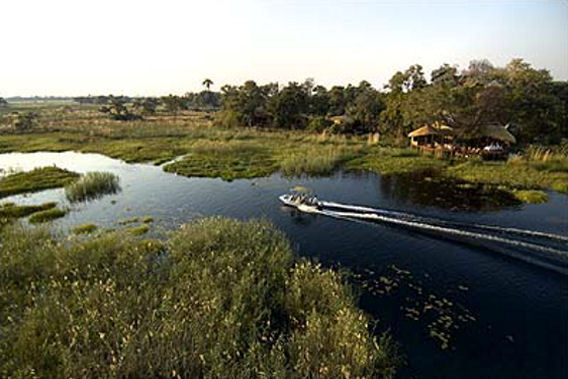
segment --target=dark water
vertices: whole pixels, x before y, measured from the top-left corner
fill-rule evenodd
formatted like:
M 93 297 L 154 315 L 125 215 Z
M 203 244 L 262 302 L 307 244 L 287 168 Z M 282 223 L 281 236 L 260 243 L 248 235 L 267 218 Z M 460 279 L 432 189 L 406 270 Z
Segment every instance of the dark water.
M 63 230 L 75 225 L 94 222 L 103 227 L 117 227 L 117 220 L 134 217 L 153 216 L 156 220 L 153 230 L 176 228 L 180 224 L 202 216 L 220 215 L 242 219 L 265 217 L 287 234 L 300 255 L 312 257 L 329 266 L 350 268 L 361 293 L 361 306 L 377 319 L 377 333 L 389 329 L 402 346 L 409 363 L 401 372 L 401 377 L 464 378 L 494 377 L 519 378 L 568 378 L 568 276 L 513 258 L 503 253 L 503 247 L 475 241 L 464 241 L 378 223 L 347 221 L 316 215 L 300 214 L 279 204 L 277 197 L 297 184 L 314 189 L 320 198 L 331 201 L 397 210 L 462 223 L 495 225 L 568 235 L 568 197 L 549 192 L 550 202 L 539 205 L 520 205 L 505 197 L 495 202 L 497 194 L 479 193 L 473 189 L 427 184 L 433 181 L 408 178 L 384 178 L 370 173 L 340 173 L 328 178 L 290 180 L 277 175 L 261 179 L 227 182 L 217 179 L 185 178 L 163 172 L 159 167 L 127 164 L 98 155 L 69 153 L 0 154 L 0 168 L 20 168 L 25 170 L 52 164 L 78 172 L 98 170 L 112 171 L 120 175 L 122 192 L 85 204 L 71 206 L 69 215 L 53 224 Z M 2 199 L 19 203 L 66 202 L 63 191 L 59 189 Z M 447 334 L 447 346 L 437 337 L 437 333 Z M 568 251 L 568 244 L 556 242 L 555 247 Z M 452 326 L 439 326 L 450 318 Z M 412 312 L 420 310 L 418 318 Z

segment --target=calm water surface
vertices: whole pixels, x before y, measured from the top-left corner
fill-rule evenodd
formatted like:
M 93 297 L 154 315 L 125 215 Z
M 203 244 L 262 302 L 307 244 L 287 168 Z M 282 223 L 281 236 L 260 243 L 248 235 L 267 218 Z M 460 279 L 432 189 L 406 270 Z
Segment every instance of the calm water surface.
M 320 198 L 331 201 L 397 210 L 454 221 L 504 226 L 568 235 L 568 197 L 549 192 L 550 200 L 547 204 L 518 206 L 511 204 L 501 207 L 465 192 L 466 201 L 443 186 L 424 186 L 423 182 L 382 177 L 369 173 L 339 173 L 327 178 L 288 179 L 276 174 L 266 178 L 226 182 L 219 179 L 187 178 L 163 172 L 160 167 L 141 164 L 129 164 L 97 154 L 62 153 L 0 154 L 0 169 L 30 169 L 53 164 L 80 173 L 97 170 L 112 171 L 120 176 L 122 191 L 85 204 L 71 205 L 67 203 L 62 189 L 49 190 L 29 195 L 14 196 L 1 200 L 27 204 L 56 201 L 71 207 L 72 211 L 64 218 L 53 223 L 63 231 L 75 225 L 95 223 L 102 227 L 116 227 L 119 220 L 134 217 L 152 216 L 155 220 L 153 231 L 176 228 L 181 224 L 203 216 L 219 215 L 243 219 L 262 217 L 268 219 L 287 234 L 299 255 L 315 258 L 328 266 L 348 268 L 362 277 L 354 280 L 361 292 L 360 305 L 376 319 L 378 332 L 389 329 L 402 346 L 409 364 L 401 372 L 401 377 L 464 378 L 494 377 L 517 378 L 568 378 L 568 277 L 558 273 L 503 255 L 500 247 L 425 234 L 381 224 L 340 220 L 321 216 L 301 215 L 280 205 L 276 197 L 298 184 L 314 189 Z M 443 350 L 439 341 L 430 336 L 432 317 L 424 316 L 415 320 L 405 314 L 408 307 L 421 308 L 429 295 L 449 302 L 452 316 L 456 320 L 462 315 L 470 315 L 473 320 L 459 324 L 459 329 L 452 329 L 448 348 Z M 378 283 L 381 276 L 395 278 L 397 270 L 407 272 L 400 281 L 400 288 L 391 295 L 384 295 L 364 289 L 366 283 Z M 557 248 L 568 250 L 568 246 L 555 244 Z M 464 201 L 472 206 L 461 210 Z

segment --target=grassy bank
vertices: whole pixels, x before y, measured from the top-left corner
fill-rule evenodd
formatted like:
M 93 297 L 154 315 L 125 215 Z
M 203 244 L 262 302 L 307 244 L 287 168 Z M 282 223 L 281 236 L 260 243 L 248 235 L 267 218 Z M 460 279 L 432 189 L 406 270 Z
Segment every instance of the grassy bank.
M 439 159 L 412 149 L 372 146 L 368 145 L 365 137 L 326 136 L 296 131 L 243 128 L 228 129 L 214 126 L 208 113 L 183 112 L 177 116 L 165 115 L 153 116 L 141 121 L 125 122 L 110 120 L 92 108 L 78 108 L 60 115 L 57 110 L 45 109 L 41 124 L 32 134 L 3 136 L 0 142 L 0 152 L 19 151 L 58 151 L 71 150 L 99 153 L 130 162 L 146 162 L 163 163 L 180 156 L 184 157 L 163 167 L 167 171 L 187 176 L 221 178 L 228 180 L 266 176 L 279 170 L 288 176 L 313 175 L 326 175 L 337 169 L 367 170 L 387 175 L 407 174 L 424 170 L 433 170 L 446 177 L 477 184 L 496 186 L 508 191 L 549 189 L 568 194 L 568 158 L 565 150 L 554 151 L 531 147 L 524 152 L 522 157 L 503 162 L 485 162 L 473 159 L 462 160 Z
M 241 222 L 224 219 L 207 219 L 187 225 L 164 241 L 136 239 L 127 233 L 111 233 L 61 244 L 45 229 L 8 228 L 2 235 L 0 274 L 3 284 L 0 288 L 0 376 L 84 377 L 163 377 L 167 376 L 198 377 L 257 377 L 267 375 L 275 377 L 392 377 L 399 360 L 392 342 L 387 336 L 375 339 L 370 331 L 369 320 L 356 306 L 352 293 L 337 273 L 305 261 L 296 261 L 284 236 L 265 222 Z
M 28 193 L 53 188 L 63 187 L 71 182 L 80 175 L 57 167 L 44 167 L 25 172 L 20 172 L 8 175 L 0 179 L 0 198 L 23 193 Z
M 447 178 L 454 178 L 467 183 L 478 184 L 497 187 L 512 193 L 521 190 L 536 190 L 549 189 L 559 192 L 568 194 L 568 156 L 560 154 L 547 161 L 539 161 L 531 158 L 530 149 L 524 157 L 513 158 L 506 161 L 491 162 L 478 159 L 464 159 L 458 160 L 440 159 L 428 154 L 421 154 L 418 150 L 387 148 L 383 147 L 369 150 L 366 154 L 347 163 L 346 167 L 350 169 L 360 169 L 378 172 L 384 175 L 395 175 L 406 174 L 428 170 Z M 522 196 L 518 197 L 524 201 L 528 197 Z
M 53 209 L 57 206 L 57 202 L 50 202 L 39 205 L 21 205 L 19 206 L 13 203 L 0 203 L 0 230 L 8 224 L 11 223 L 20 218 L 26 217 L 40 212 L 48 211 Z

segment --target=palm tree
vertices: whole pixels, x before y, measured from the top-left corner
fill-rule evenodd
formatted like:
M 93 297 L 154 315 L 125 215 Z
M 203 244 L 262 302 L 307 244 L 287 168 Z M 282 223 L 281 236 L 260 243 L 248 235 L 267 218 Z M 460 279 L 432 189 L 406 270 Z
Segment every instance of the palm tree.
M 206 78 L 203 82 L 202 85 L 204 85 L 207 89 L 209 92 L 210 87 L 213 83 L 214 82 L 210 79 Z

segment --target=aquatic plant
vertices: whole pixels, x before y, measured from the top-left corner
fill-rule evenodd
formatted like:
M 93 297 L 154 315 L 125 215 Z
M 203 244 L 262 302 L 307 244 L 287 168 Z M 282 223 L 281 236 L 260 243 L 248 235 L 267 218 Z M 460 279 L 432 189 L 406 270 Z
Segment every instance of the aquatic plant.
M 150 226 L 147 224 L 141 224 L 141 225 L 134 227 L 124 229 L 136 236 L 144 235 L 145 234 L 150 230 Z
M 79 176 L 78 174 L 70 171 L 53 166 L 50 167 L 36 168 L 30 171 L 13 173 L 1 178 L 0 179 L 0 198 L 12 195 L 39 191 L 52 188 L 62 187 L 69 183 Z
M 548 196 L 546 192 L 538 190 L 514 190 L 512 192 L 515 197 L 521 201 L 525 203 L 544 203 L 548 201 Z
M 139 219 L 138 217 L 129 217 L 131 218 L 122 219 L 117 222 L 118 225 L 126 225 L 136 223 L 140 220 Z
M 46 203 L 39 205 L 25 205 L 19 206 L 14 203 L 4 203 L 0 204 L 0 230 L 6 225 L 10 223 L 19 218 L 25 217 L 37 212 L 48 210 L 54 208 L 57 204 L 56 202 L 52 202 Z
M 113 194 L 120 191 L 119 181 L 119 177 L 113 173 L 105 172 L 89 172 L 65 187 L 65 193 L 68 200 L 72 202 L 86 201 L 89 200 L 99 198 L 106 194 Z
M 34 224 L 37 223 L 44 223 L 56 219 L 64 217 L 68 211 L 56 208 L 46 210 L 37 212 L 32 214 L 29 218 L 29 222 Z
M 196 221 L 171 234 L 167 241 L 137 239 L 126 232 L 115 232 L 70 240 L 62 244 L 44 228 L 25 229 L 20 226 L 10 227 L 2 233 L 0 269 L 0 376 L 85 377 L 163 377 L 171 375 L 185 377 L 257 377 L 265 374 L 277 377 L 393 377 L 400 360 L 394 342 L 386 335 L 376 339 L 369 329 L 369 319 L 355 305 L 355 299 L 339 274 L 306 261 L 295 261 L 288 240 L 268 223 L 256 221 L 244 222 L 218 218 Z
M 230 180 L 242 178 L 251 178 L 267 176 L 276 170 L 277 166 L 273 155 L 269 149 L 265 148 L 258 144 L 253 144 L 239 141 L 237 142 L 208 141 L 199 143 L 195 146 L 190 154 L 180 160 L 164 166 L 165 171 L 178 173 L 178 174 L 191 177 L 218 177 L 226 180 Z
M 94 224 L 83 224 L 85 225 L 80 225 L 76 226 L 72 229 L 72 233 L 75 234 L 89 234 L 94 232 L 97 230 L 97 226 Z

